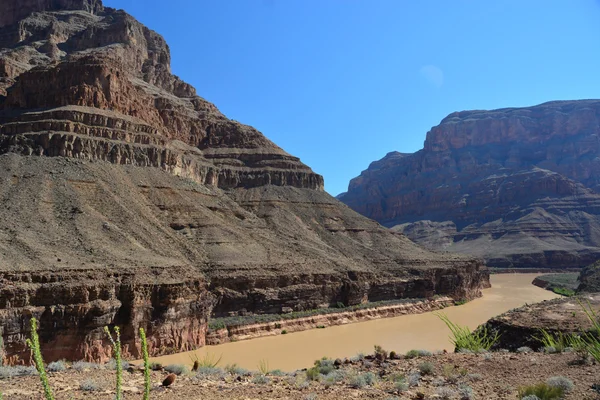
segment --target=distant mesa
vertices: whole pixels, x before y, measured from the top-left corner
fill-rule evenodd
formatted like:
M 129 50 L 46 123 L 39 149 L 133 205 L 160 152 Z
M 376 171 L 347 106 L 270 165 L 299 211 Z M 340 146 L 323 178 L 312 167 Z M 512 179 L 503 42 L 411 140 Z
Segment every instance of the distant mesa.
M 348 191 L 337 197 L 356 211 L 385 225 L 432 250 L 445 250 L 484 258 L 489 266 L 512 268 L 580 268 L 600 259 L 600 100 L 556 101 L 532 107 L 454 112 L 429 131 L 423 149 L 413 154 L 403 155 L 393 152 L 376 162 L 349 183 Z

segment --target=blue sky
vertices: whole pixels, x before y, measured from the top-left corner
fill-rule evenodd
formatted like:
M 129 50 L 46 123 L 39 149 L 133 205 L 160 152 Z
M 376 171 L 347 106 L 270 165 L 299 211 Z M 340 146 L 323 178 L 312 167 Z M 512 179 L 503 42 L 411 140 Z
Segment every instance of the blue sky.
M 104 0 L 105 5 L 124 9 L 166 38 L 171 48 L 173 72 L 195 86 L 201 96 L 214 103 L 230 118 L 254 126 L 277 144 L 324 176 L 327 191 L 334 195 L 346 190 L 349 180 L 390 151 L 413 152 L 421 149 L 428 130 L 452 111 L 532 105 L 552 100 L 600 98 L 600 0 L 592 0 L 257 0 Z

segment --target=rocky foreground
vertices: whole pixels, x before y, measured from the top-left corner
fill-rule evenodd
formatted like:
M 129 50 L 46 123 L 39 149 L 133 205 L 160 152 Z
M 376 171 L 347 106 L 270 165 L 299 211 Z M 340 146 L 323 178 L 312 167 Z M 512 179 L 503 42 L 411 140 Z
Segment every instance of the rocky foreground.
M 10 360 L 29 357 L 24 341 L 31 316 L 39 319 L 42 346 L 47 362 L 64 358 L 107 361 L 111 350 L 102 329 L 107 325 L 122 326 L 125 355 L 139 357 L 138 327 L 146 328 L 151 355 L 190 350 L 205 345 L 209 317 L 287 312 L 402 298 L 427 298 L 439 294 L 459 299 L 476 297 L 490 283 L 482 262 L 473 258 L 433 253 L 361 216 L 324 192 L 322 177 L 253 128 L 227 118 L 213 104 L 198 96 L 194 88 L 171 73 L 171 54 L 164 39 L 123 11 L 105 7 L 100 0 L 0 0 L 0 331 Z
M 308 379 L 306 371 L 299 371 L 292 373 L 270 372 L 265 376 L 257 372 L 250 372 L 237 368 L 201 368 L 199 372 L 189 372 L 189 367 L 167 388 L 160 386 L 169 372 L 153 371 L 151 399 L 164 399 L 329 399 L 361 398 L 370 399 L 515 399 L 520 387 L 546 381 L 550 378 L 559 376 L 569 379 L 575 386 L 566 394 L 565 399 L 600 399 L 600 393 L 593 388 L 600 383 L 600 365 L 580 364 L 576 355 L 572 353 L 555 354 L 494 352 L 483 354 L 444 354 L 421 356 L 410 359 L 379 361 L 370 356 L 364 359 L 359 356 L 349 360 L 341 360 L 341 366 L 332 366 L 313 380 Z M 72 367 L 63 372 L 50 373 L 50 381 L 56 392 L 57 398 L 88 399 L 105 399 L 114 398 L 114 371 L 103 369 L 92 369 L 88 366 L 75 364 L 77 370 Z M 5 399 L 41 399 L 42 393 L 37 376 L 24 376 L 0 379 L 0 388 L 5 394 Z M 123 387 L 126 399 L 141 398 L 144 385 L 143 373 L 137 371 L 132 373 L 125 372 Z M 168 366 L 167 369 L 180 372 L 182 366 Z M 0 366 L 0 373 L 8 374 Z
M 411 239 L 431 249 L 444 250 L 484 257 L 488 266 L 508 268 L 579 268 L 595 262 L 600 256 L 600 143 L 600 100 L 550 102 L 531 107 L 465 111 L 450 114 L 428 132 L 423 149 L 413 154 L 392 152 L 372 164 L 349 184 L 348 192 L 337 197 L 362 214 L 407 235 Z

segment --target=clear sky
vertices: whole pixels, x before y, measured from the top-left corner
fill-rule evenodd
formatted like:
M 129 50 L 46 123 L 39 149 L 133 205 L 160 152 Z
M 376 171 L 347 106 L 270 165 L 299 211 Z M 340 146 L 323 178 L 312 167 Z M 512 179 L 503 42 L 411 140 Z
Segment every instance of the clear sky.
M 228 117 L 256 127 L 277 144 L 324 176 L 327 191 L 334 195 L 346 190 L 349 180 L 390 151 L 413 152 L 421 149 L 428 130 L 453 111 L 535 105 L 549 100 L 600 98 L 600 0 L 169 0 L 104 0 L 105 5 L 124 9 L 166 38 L 171 48 L 173 72 L 197 88 L 199 95 L 214 103 Z

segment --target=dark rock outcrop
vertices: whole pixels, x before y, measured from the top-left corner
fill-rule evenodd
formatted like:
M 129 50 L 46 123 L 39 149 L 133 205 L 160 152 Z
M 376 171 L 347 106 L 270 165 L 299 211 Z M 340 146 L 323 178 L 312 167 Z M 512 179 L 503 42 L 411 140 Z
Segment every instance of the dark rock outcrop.
M 410 155 L 393 152 L 375 163 L 349 184 L 349 191 L 337 197 L 358 212 L 400 232 L 430 249 L 441 249 L 483 257 L 490 266 L 510 268 L 579 268 L 594 262 L 600 255 L 600 100 L 550 102 L 534 107 L 452 113 L 428 133 L 423 149 Z
M 163 38 L 124 12 L 102 6 L 100 0 L 0 1 L 0 231 L 0 329 L 10 358 L 27 356 L 23 344 L 30 316 L 39 316 L 46 360 L 65 358 L 106 359 L 107 345 L 101 326 L 122 324 L 128 353 L 139 357 L 135 336 L 138 327 L 146 327 L 153 355 L 202 346 L 209 316 L 236 313 L 278 313 L 288 307 L 299 311 L 338 303 L 355 304 L 371 300 L 447 295 L 457 298 L 474 298 L 489 281 L 481 261 L 455 255 L 433 253 L 349 209 L 323 191 L 323 179 L 297 158 L 286 153 L 253 128 L 225 118 L 214 105 L 196 95 L 195 89 L 170 73 L 170 52 Z
M 542 346 L 542 344 L 537 338 L 541 337 L 541 328 L 554 335 L 560 332 L 569 334 L 576 333 L 590 332 L 593 327 L 581 304 L 596 313 L 600 312 L 600 294 L 596 293 L 574 297 L 566 297 L 523 306 L 500 315 L 489 320 L 485 325 L 489 331 L 499 333 L 499 340 L 493 348 L 500 349 L 508 349 L 514 351 L 520 347 L 526 346 L 538 351 Z
M 597 262 L 584 268 L 581 272 L 579 278 L 580 283 L 577 288 L 577 292 L 581 293 L 592 292 L 600 293 L 600 262 Z

